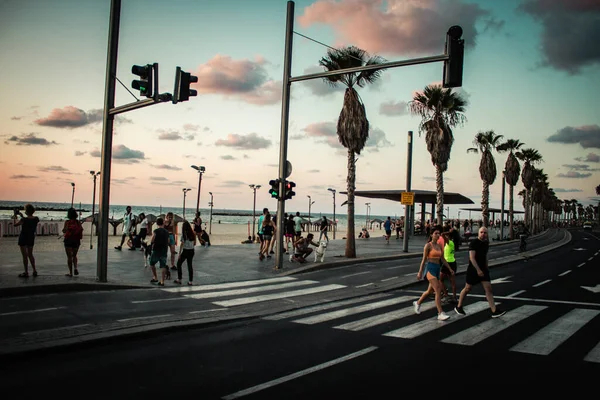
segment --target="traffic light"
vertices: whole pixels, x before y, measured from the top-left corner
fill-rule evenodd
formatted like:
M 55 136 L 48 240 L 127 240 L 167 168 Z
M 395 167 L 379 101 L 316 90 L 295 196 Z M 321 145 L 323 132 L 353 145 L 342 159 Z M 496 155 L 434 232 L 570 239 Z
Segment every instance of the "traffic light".
M 274 180 L 270 180 L 269 183 L 271 187 L 271 188 L 269 191 L 269 193 L 273 199 L 274 198 L 279 199 L 279 186 L 280 180 L 278 179 Z
M 148 64 L 143 66 L 135 65 L 132 66 L 132 73 L 139 76 L 139 80 L 132 80 L 132 88 L 140 91 L 140 95 L 145 97 L 152 98 L 153 96 L 153 80 L 154 66 L 157 66 L 157 64 Z
M 445 52 L 449 59 L 444 62 L 443 79 L 443 87 L 446 88 L 458 87 L 462 86 L 463 67 L 464 57 L 464 39 L 461 39 L 463 31 L 461 27 L 456 25 L 449 28 L 446 37 L 446 47 Z
M 176 75 L 175 80 L 174 93 L 172 102 L 175 104 L 178 102 L 188 101 L 190 96 L 197 96 L 197 91 L 190 88 L 190 84 L 198 82 L 198 77 L 194 76 L 187 72 L 183 71 L 180 67 L 176 67 Z
M 285 194 L 284 199 L 287 200 L 292 198 L 295 194 L 295 193 L 293 190 L 293 189 L 296 185 L 295 183 L 290 181 L 286 181 L 285 184 L 285 189 L 284 187 Z

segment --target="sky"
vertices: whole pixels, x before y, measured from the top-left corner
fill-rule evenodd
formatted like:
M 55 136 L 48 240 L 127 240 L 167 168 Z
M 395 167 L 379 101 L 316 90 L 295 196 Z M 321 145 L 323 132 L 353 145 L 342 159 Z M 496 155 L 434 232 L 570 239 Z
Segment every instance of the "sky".
M 445 33 L 451 25 L 461 25 L 466 45 L 463 86 L 455 90 L 467 99 L 466 123 L 454 129 L 455 140 L 445 178 L 445 191 L 462 193 L 476 204 L 450 206 L 450 217 L 456 218 L 459 207 L 480 207 L 482 184 L 478 170 L 480 155 L 467 153 L 477 132 L 492 130 L 508 139 L 518 139 L 543 155 L 542 167 L 559 199 L 576 199 L 584 205 L 596 202 L 595 187 L 600 184 L 600 102 L 600 0 L 295 0 L 292 73 L 294 77 L 321 71 L 318 63 L 328 49 L 354 45 L 389 62 L 444 54 Z M 187 202 L 196 202 L 199 176 L 191 165 L 203 165 L 200 207 L 207 208 L 211 191 L 215 209 L 253 209 L 253 192 L 249 184 L 262 185 L 256 192 L 256 208 L 278 206 L 268 193 L 269 180 L 277 178 L 281 135 L 281 101 L 287 0 L 122 0 L 117 67 L 116 107 L 142 98 L 131 86 L 131 65 L 159 64 L 160 92 L 173 93 L 176 66 L 197 76 L 197 96 L 179 104 L 163 103 L 117 115 L 114 126 L 110 194 L 110 204 L 180 206 L 184 188 L 191 188 Z M 69 202 L 75 182 L 75 202 L 92 203 L 93 181 L 89 170 L 100 171 L 110 5 L 110 0 L 0 0 L 0 94 L 0 200 Z M 442 62 L 386 69 L 375 84 L 357 90 L 365 105 L 370 127 L 369 140 L 357 160 L 356 190 L 402 190 L 406 188 L 407 131 L 414 131 L 412 189 L 435 190 L 435 172 L 422 135 L 418 133 L 420 118 L 409 114 L 407 106 L 415 92 L 442 80 Z M 336 125 L 343 101 L 344 87 L 333 88 L 318 79 L 292 83 L 287 153 L 297 196 L 286 202 L 286 212 L 307 212 L 310 201 L 313 213 L 332 213 L 332 194 L 328 188 L 346 192 L 347 152 L 337 140 Z M 356 213 L 365 215 L 368 201 L 371 215 L 404 215 L 403 206 L 393 201 L 356 197 Z M 494 154 L 499 175 L 490 189 L 490 207 L 500 207 L 505 154 Z M 337 214 L 345 213 L 345 194 L 336 194 Z M 515 209 L 522 210 L 521 199 L 516 196 Z M 514 193 L 523 189 L 520 181 Z

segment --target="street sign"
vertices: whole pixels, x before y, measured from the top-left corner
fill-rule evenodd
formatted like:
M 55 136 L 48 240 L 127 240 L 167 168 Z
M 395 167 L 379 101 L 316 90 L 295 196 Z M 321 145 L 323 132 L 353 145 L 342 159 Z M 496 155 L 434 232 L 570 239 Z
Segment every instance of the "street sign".
M 402 192 L 401 195 L 401 204 L 404 205 L 413 206 L 414 204 L 414 192 Z

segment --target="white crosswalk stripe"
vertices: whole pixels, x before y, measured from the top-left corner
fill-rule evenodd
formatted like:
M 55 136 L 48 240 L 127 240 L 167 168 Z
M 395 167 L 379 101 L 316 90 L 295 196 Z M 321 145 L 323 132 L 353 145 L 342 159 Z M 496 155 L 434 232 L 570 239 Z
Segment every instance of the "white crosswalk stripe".
M 585 356 L 584 361 L 594 362 L 596 363 L 600 363 L 600 342 Z
M 409 307 L 392 311 L 382 314 L 369 317 L 359 320 L 336 326 L 333 328 L 352 331 L 359 331 L 396 320 L 404 318 L 410 315 L 414 315 L 414 310 L 412 307 Z M 421 312 L 427 311 L 436 307 L 434 302 L 430 302 L 421 306 Z
M 334 284 L 329 285 L 319 286 L 316 287 L 293 291 L 250 297 L 236 298 L 229 300 L 213 302 L 215 304 L 224 307 L 228 307 L 253 303 L 299 296 L 304 295 L 317 293 L 344 288 L 346 286 Z
M 235 289 L 223 291 L 209 292 L 190 294 L 183 295 L 186 297 L 197 299 L 220 297 L 224 297 L 233 296 L 266 291 L 270 291 L 308 285 L 318 283 L 317 281 L 306 280 L 304 281 L 298 281 L 279 284 L 273 285 L 268 285 L 248 288 L 240 289 Z
M 213 284 L 193 286 L 181 286 L 166 288 L 161 288 L 162 291 L 179 293 L 180 292 L 192 292 L 214 290 L 234 288 L 245 287 L 271 283 L 294 281 L 298 279 L 291 277 L 280 277 L 278 278 L 273 278 L 258 280 L 241 281 L 235 282 L 230 282 L 218 284 Z

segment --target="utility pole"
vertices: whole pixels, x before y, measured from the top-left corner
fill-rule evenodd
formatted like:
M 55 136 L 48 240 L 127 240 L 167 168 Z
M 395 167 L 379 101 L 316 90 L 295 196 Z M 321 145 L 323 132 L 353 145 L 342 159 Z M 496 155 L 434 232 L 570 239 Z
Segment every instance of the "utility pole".
M 411 191 L 412 163 L 412 153 L 413 131 L 408 131 L 407 166 L 406 191 L 409 192 Z M 412 230 L 409 225 L 409 217 L 411 214 L 411 208 L 414 206 L 406 205 L 405 206 L 404 235 L 403 244 L 403 252 L 408 253 L 409 235 L 409 231 L 412 235 Z
M 501 207 L 501 220 L 500 237 L 500 241 L 504 240 L 504 226 L 505 194 L 505 185 L 506 181 L 505 176 L 506 171 L 504 169 L 502 172 L 502 186 Z

